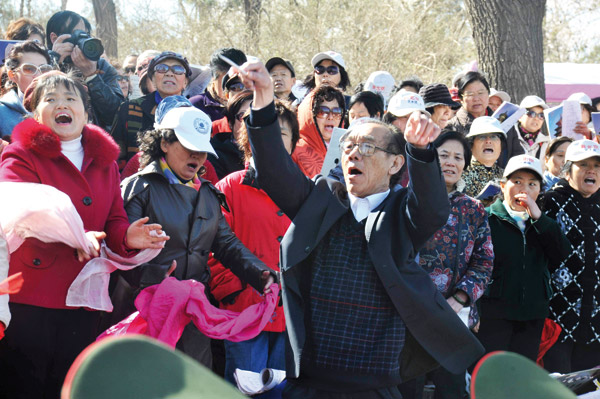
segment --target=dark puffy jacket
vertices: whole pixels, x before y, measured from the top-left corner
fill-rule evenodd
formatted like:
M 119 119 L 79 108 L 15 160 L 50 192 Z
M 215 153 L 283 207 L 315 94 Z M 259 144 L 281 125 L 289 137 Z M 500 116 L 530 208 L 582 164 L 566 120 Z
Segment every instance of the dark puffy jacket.
M 86 82 L 91 101 L 92 107 L 96 117 L 100 125 L 106 128 L 112 123 L 119 106 L 125 99 L 117 81 L 117 77 L 118 73 L 110 63 L 101 57 L 97 62 L 97 67 L 100 72 L 92 79 Z
M 159 255 L 150 262 L 129 272 L 128 281 L 142 288 L 161 282 L 173 260 L 177 260 L 177 267 L 172 275 L 180 280 L 192 279 L 205 283 L 209 280 L 210 272 L 207 266 L 208 257 L 211 252 L 224 265 L 229 268 L 242 280 L 261 292 L 263 285 L 260 274 L 264 271 L 274 272 L 266 266 L 243 245 L 232 232 L 221 211 L 221 205 L 225 206 L 225 196 L 207 181 L 203 179 L 199 192 L 189 186 L 178 184 L 170 184 L 162 172 L 158 162 L 154 162 L 138 173 L 122 181 L 122 191 L 125 207 L 129 220 L 133 221 L 145 216 L 150 218 L 149 223 L 160 223 L 170 239 Z
M 528 220 L 523 233 L 504 207 L 502 200 L 498 199 L 488 209 L 490 226 L 495 257 L 491 282 L 480 302 L 482 318 L 517 320 L 525 320 L 544 319 L 548 314 L 548 307 L 551 295 L 549 265 L 550 259 L 562 259 L 569 251 L 569 245 L 555 220 L 543 214 L 535 221 Z
M 550 304 L 550 317 L 562 327 L 564 339 L 584 344 L 600 341 L 600 228 L 600 190 L 587 199 L 570 186 L 566 180 L 560 180 L 542 198 L 544 212 L 551 217 L 555 218 L 571 245 L 571 249 L 566 257 L 553 259 L 551 264 L 553 295 Z

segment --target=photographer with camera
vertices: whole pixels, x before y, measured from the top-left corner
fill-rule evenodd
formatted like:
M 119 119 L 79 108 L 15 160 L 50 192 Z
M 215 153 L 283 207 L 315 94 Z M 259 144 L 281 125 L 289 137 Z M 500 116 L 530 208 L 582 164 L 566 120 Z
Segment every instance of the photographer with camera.
M 87 19 L 72 11 L 61 11 L 54 14 L 49 20 L 46 27 L 46 35 L 47 45 L 50 50 L 50 54 L 54 61 L 65 72 L 74 68 L 80 71 L 87 87 L 91 100 L 94 118 L 94 123 L 106 128 L 110 125 L 119 106 L 125 100 L 117 81 L 118 73 L 106 59 L 100 58 L 104 50 L 100 40 L 90 36 L 91 26 Z

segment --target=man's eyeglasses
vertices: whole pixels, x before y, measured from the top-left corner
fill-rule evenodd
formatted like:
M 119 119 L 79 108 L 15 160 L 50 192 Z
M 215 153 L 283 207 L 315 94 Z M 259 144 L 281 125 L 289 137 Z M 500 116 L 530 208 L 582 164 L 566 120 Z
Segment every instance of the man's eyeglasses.
M 178 75 L 182 75 L 186 73 L 186 69 L 183 66 L 179 65 L 171 65 L 171 66 L 164 64 L 159 64 L 154 67 L 154 71 L 155 73 L 164 74 L 168 72 L 169 70 L 174 73 L 172 74 Z
M 321 65 L 318 65 L 314 67 L 314 72 L 318 75 L 323 75 L 326 71 L 328 75 L 335 75 L 339 73 L 339 69 L 338 66 L 333 65 L 325 67 Z
M 355 147 L 357 147 L 358 151 L 361 156 L 368 157 L 372 156 L 375 152 L 377 150 L 390 154 L 395 154 L 388 150 L 377 146 L 371 143 L 366 142 L 356 143 L 352 141 L 343 141 L 340 146 L 342 151 L 346 154 L 350 154 Z
M 135 66 L 128 66 L 130 67 L 125 67 L 124 70 L 126 73 L 134 73 L 136 70 Z M 142 69 L 144 68 L 140 68 L 140 70 Z
M 465 92 L 463 93 L 463 97 L 467 98 L 480 97 L 478 98 L 484 97 L 489 95 L 489 93 L 487 90 L 483 90 L 483 89 L 476 92 Z
M 527 112 L 526 111 L 526 115 L 531 118 L 535 118 L 536 117 L 539 119 L 544 119 L 544 114 L 543 112 L 539 113 L 534 112 L 536 111 L 531 110 Z
M 123 75 L 117 75 L 116 79 L 119 83 L 121 81 L 129 82 L 129 76 Z
M 319 118 L 328 119 L 331 115 L 332 119 L 339 120 L 342 118 L 343 110 L 339 107 L 335 107 L 332 109 L 328 107 L 324 106 L 320 106 L 317 112 L 316 117 Z
M 31 76 L 48 72 L 54 69 L 51 65 L 47 64 L 45 64 L 38 66 L 29 63 L 25 63 L 14 69 L 16 70 L 20 70 L 24 75 Z

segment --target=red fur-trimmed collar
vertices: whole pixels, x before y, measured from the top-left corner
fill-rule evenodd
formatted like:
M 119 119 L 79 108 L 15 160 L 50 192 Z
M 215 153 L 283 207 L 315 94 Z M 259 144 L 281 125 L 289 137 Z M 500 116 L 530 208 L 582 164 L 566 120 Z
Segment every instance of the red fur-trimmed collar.
M 59 137 L 48 127 L 39 123 L 32 118 L 29 118 L 15 126 L 11 138 L 13 142 L 18 142 L 26 148 L 42 156 L 50 158 L 57 158 L 61 153 L 61 145 Z M 97 126 L 89 124 L 84 127 L 82 134 L 82 144 L 86 157 L 89 157 L 102 164 L 108 164 L 116 160 L 119 154 L 119 147 L 113 139 L 104 130 Z

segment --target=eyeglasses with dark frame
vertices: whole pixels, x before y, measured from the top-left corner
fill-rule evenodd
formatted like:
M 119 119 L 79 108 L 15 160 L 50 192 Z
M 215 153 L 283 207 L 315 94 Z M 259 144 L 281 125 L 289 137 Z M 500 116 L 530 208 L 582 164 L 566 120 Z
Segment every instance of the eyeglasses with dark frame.
M 164 64 L 159 64 L 154 67 L 154 71 L 155 73 L 164 74 L 168 72 L 169 70 L 174 73 L 172 74 L 179 75 L 184 75 L 186 72 L 186 70 L 183 66 L 179 65 L 171 65 L 171 66 Z
M 339 73 L 339 67 L 335 65 L 331 65 L 326 67 L 321 65 L 318 65 L 314 67 L 314 72 L 318 75 L 323 75 L 326 71 L 328 75 L 335 75 Z
M 342 108 L 338 107 L 330 108 L 326 106 L 320 106 L 317 112 L 316 117 L 319 118 L 328 119 L 330 115 L 334 120 L 340 120 L 342 117 L 343 112 Z
M 129 76 L 125 75 L 117 75 L 116 79 L 119 83 L 121 81 L 129 82 Z
M 360 155 L 365 157 L 369 157 L 373 155 L 377 149 L 388 154 L 397 155 L 393 152 L 383 148 L 367 142 L 356 143 L 352 141 L 346 140 L 340 144 L 341 150 L 346 154 L 350 154 L 356 146 Z

